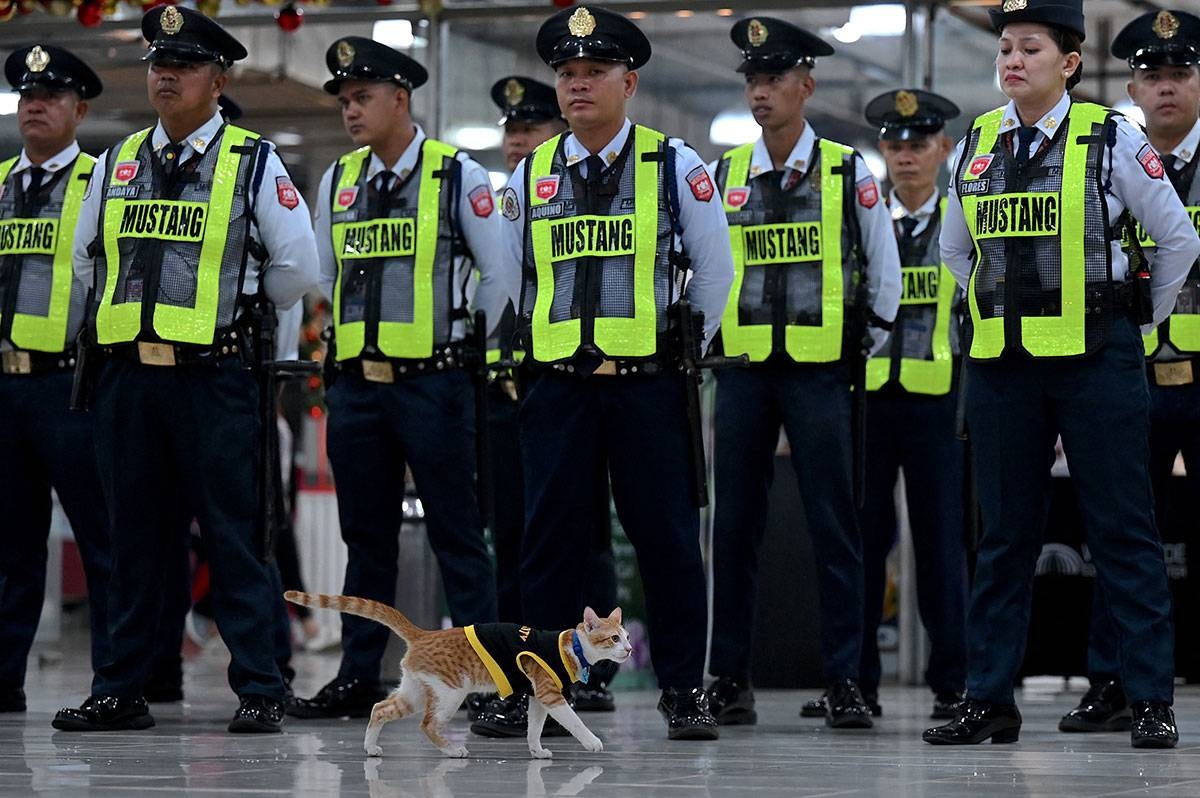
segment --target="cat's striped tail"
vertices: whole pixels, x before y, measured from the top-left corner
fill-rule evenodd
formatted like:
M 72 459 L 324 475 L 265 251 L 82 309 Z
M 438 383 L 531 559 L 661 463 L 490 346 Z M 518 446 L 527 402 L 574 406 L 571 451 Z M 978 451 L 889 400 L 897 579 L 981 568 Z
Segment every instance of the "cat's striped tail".
M 417 626 L 398 610 L 383 603 L 358 597 L 322 594 L 312 594 L 290 590 L 284 593 L 284 598 L 293 603 L 314 608 L 326 608 L 373 620 L 386 625 L 402 638 L 407 641 L 428 631 Z

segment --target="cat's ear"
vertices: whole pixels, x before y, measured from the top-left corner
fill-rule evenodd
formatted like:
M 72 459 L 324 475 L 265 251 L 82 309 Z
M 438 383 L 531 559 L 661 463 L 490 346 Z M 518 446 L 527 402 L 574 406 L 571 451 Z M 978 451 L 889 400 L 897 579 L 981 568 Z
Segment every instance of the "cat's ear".
M 591 632 L 597 627 L 600 621 L 599 617 L 589 605 L 584 611 L 583 618 L 585 627 L 585 631 Z
M 622 611 L 620 607 L 616 607 L 610 614 L 608 617 L 617 624 L 620 625 L 622 622 Z

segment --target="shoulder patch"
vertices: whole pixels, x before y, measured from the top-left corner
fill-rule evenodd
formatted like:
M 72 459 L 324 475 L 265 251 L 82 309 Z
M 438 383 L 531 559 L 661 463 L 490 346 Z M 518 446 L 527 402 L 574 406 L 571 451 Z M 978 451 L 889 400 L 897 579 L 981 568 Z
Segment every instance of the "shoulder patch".
M 705 165 L 700 165 L 689 172 L 686 179 L 693 195 L 698 201 L 705 202 L 710 201 L 714 194 L 714 189 L 712 181 L 708 174 Z
M 515 189 L 510 186 L 505 188 L 500 197 L 500 210 L 502 216 L 510 221 L 514 221 L 520 216 L 520 208 Z
M 859 181 L 856 185 L 858 203 L 865 208 L 869 209 L 874 207 L 879 201 L 880 196 L 878 187 L 873 176 L 869 176 Z
M 977 178 L 984 174 L 991 165 L 995 157 L 995 154 L 990 154 L 979 155 L 972 159 L 967 168 L 967 175 L 972 178 Z
M 290 210 L 295 209 L 299 204 L 299 194 L 294 185 L 290 177 L 285 175 L 276 177 L 277 197 L 280 205 Z
M 1142 146 L 1137 155 L 1137 160 L 1142 166 L 1144 170 L 1151 178 L 1158 179 L 1162 178 L 1165 173 L 1163 164 L 1158 154 L 1148 142 Z
M 483 185 L 477 187 L 469 193 L 468 197 L 471 203 L 472 209 L 476 216 L 485 218 L 491 215 L 495 207 L 493 195 L 493 192 L 490 186 Z

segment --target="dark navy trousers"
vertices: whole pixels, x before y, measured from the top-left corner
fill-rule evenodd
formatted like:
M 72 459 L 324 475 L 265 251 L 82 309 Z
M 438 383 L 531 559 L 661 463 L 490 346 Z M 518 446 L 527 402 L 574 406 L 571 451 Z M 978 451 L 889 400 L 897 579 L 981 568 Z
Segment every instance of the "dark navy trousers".
M 151 672 L 164 597 L 174 585 L 167 582 L 177 571 L 181 519 L 198 518 L 209 556 L 213 613 L 222 637 L 231 652 L 228 682 L 238 696 L 261 695 L 283 700 L 284 688 L 268 631 L 275 620 L 279 592 L 261 558 L 256 528 L 259 432 L 257 380 L 236 358 L 207 366 L 155 367 L 118 359 L 105 364 L 94 399 L 96 455 L 109 509 L 113 557 L 108 610 L 112 655 L 93 680 L 92 694 L 132 698 L 140 696 Z
M 343 593 L 393 605 L 395 600 L 406 464 L 410 470 L 423 507 L 429 544 L 437 558 L 451 618 L 455 625 L 494 622 L 497 616 L 494 574 L 484 538 L 475 485 L 474 399 L 468 373 L 457 369 L 383 384 L 370 382 L 355 374 L 344 373 L 326 395 L 329 410 L 328 451 L 336 482 L 342 537 L 349 549 Z M 338 676 L 376 681 L 391 630 L 372 620 L 343 615 L 343 656 Z
M 1184 386 L 1164 386 L 1150 385 L 1151 413 L 1150 440 L 1150 474 L 1155 495 L 1156 517 L 1161 528 L 1171 523 L 1173 514 L 1195 519 L 1200 499 L 1200 381 Z M 1093 683 L 1121 678 L 1118 640 L 1108 605 L 1097 583 L 1095 588 L 1089 636 L 1088 675 Z M 1193 502 L 1190 506 L 1169 507 L 1167 497 L 1172 471 L 1176 458 L 1182 452 L 1187 475 L 1187 494 Z
M 580 624 L 588 576 L 588 553 L 594 540 L 593 519 L 604 487 L 600 469 L 607 464 L 617 516 L 636 553 L 644 591 L 652 660 L 660 689 L 702 687 L 707 621 L 706 583 L 699 542 L 699 514 L 691 495 L 684 378 L 679 374 L 580 377 L 547 370 L 533 380 L 520 411 L 521 440 L 525 471 L 526 527 L 521 566 L 521 598 L 527 625 L 543 629 L 566 629 Z
M 968 692 L 973 698 L 1000 703 L 1013 702 L 1013 685 L 1025 652 L 1035 567 L 1041 547 L 1056 436 L 1061 434 L 1099 584 L 1116 631 L 1121 672 L 1129 700 L 1172 700 L 1174 667 L 1171 604 L 1159 533 L 1155 525 L 1149 465 L 1149 397 L 1140 332 L 1129 319 L 1117 318 L 1105 346 L 1091 356 L 1075 359 L 1002 359 L 992 362 L 973 362 L 968 365 L 967 407 L 983 524 L 968 622 Z
M 966 633 L 967 577 L 964 535 L 963 444 L 954 437 L 955 392 L 940 397 L 911 394 L 889 387 L 868 394 L 865 504 L 860 514 L 865 581 L 865 613 L 860 685 L 865 693 L 877 693 L 882 672 L 876 634 L 881 620 L 886 576 L 886 559 L 898 535 L 894 496 L 899 470 L 903 468 L 908 513 L 915 556 L 918 611 L 931 643 L 925 681 L 935 693 L 963 691 L 966 673 Z
M 4 533 L 0 545 L 0 688 L 23 687 L 27 660 L 34 639 L 44 599 L 48 539 L 52 511 L 51 488 L 56 491 L 79 548 L 88 588 L 93 670 L 108 658 L 107 604 L 110 567 L 107 515 L 94 455 L 92 416 L 68 410 L 73 375 L 63 372 L 51 372 L 32 375 L 0 375 L 0 484 L 3 488 Z
M 862 541 L 852 494 L 850 372 L 844 364 L 824 365 L 770 365 L 721 371 L 717 377 L 715 424 L 715 514 L 713 546 L 713 627 L 709 669 L 713 675 L 748 678 L 755 616 L 758 555 L 766 530 L 768 494 L 774 474 L 774 457 L 781 423 L 786 433 L 815 556 L 820 607 L 822 655 L 826 682 L 859 678 L 864 613 Z

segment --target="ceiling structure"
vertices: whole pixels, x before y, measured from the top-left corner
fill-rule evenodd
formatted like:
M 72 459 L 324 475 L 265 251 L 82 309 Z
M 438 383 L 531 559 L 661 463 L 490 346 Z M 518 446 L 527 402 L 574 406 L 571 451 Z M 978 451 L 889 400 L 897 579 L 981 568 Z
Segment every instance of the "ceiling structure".
M 862 118 L 861 109 L 876 94 L 903 85 L 925 85 L 961 104 L 965 115 L 949 132 L 961 135 L 970 116 L 1004 102 L 994 82 L 995 37 L 987 23 L 987 0 L 908 2 L 909 27 L 899 35 L 875 36 L 868 29 L 886 15 L 879 11 L 857 12 L 856 20 L 868 33 L 852 43 L 839 41 L 833 32 L 849 22 L 853 3 L 762 0 L 752 3 L 658 0 L 616 0 L 603 5 L 635 16 L 655 47 L 630 113 L 634 118 L 688 139 L 705 157 L 715 157 L 723 147 L 708 141 L 708 125 L 716 114 L 743 108 L 743 78 L 733 70 L 740 58 L 727 33 L 738 17 L 760 15 L 781 17 L 824 36 L 838 51 L 816 65 L 817 92 L 805 110 L 818 132 L 868 148 L 875 134 Z M 228 91 L 247 112 L 244 124 L 277 138 L 302 183 L 314 183 L 322 167 L 348 147 L 334 100 L 319 88 L 325 78 L 324 49 L 339 35 L 371 35 L 376 20 L 411 19 L 417 40 L 411 54 L 428 65 L 435 77 L 428 89 L 417 90 L 413 107 L 432 133 L 466 125 L 493 125 L 498 114 L 487 97 L 493 80 L 512 71 L 548 78 L 550 73 L 535 57 L 531 43 L 542 20 L 556 9 L 550 2 L 446 0 L 436 23 L 425 19 L 414 1 L 381 6 L 374 0 L 335 0 L 327 7 L 304 6 L 306 23 L 295 33 L 285 33 L 274 23 L 275 8 L 256 4 L 244 6 L 225 0 L 220 18 L 247 45 L 252 57 L 236 69 Z M 33 13 L 0 25 L 0 56 L 24 42 L 49 41 L 70 48 L 99 70 L 106 86 L 80 136 L 86 147 L 95 150 L 154 119 L 146 100 L 138 13 L 122 4 L 118 16 L 91 30 L 72 20 Z M 1124 100 L 1125 65 L 1107 54 L 1107 43 L 1126 22 L 1161 5 L 1135 0 L 1088 0 L 1082 96 L 1111 104 Z M 14 116 L 0 116 L 0 147 L 9 152 L 19 146 Z M 492 166 L 500 163 L 497 152 L 484 152 L 480 158 Z M 853 38 L 842 28 L 840 38 Z

